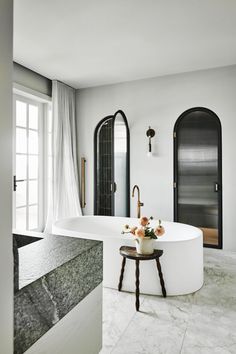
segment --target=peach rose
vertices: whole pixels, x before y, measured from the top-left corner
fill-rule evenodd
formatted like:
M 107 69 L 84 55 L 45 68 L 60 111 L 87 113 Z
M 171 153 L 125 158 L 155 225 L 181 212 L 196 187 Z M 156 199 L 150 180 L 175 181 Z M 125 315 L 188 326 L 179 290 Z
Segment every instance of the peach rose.
M 163 226 L 159 225 L 154 231 L 155 235 L 160 237 L 161 236 L 165 233 L 165 230 Z
M 139 237 L 143 238 L 145 235 L 145 233 L 143 229 L 142 228 L 138 228 L 135 230 L 135 234 L 138 238 Z
M 135 230 L 136 232 L 137 227 L 132 227 L 130 231 L 130 234 L 131 232 L 134 236 L 135 234 Z
M 145 227 L 149 222 L 149 219 L 146 217 L 142 217 L 140 220 L 140 224 Z

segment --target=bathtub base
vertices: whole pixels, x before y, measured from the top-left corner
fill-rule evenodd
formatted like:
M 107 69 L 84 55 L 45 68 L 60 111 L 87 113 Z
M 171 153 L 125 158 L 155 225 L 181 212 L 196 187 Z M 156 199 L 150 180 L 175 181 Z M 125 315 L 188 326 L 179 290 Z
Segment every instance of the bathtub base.
M 158 244 L 158 249 L 163 250 L 163 254 L 160 259 L 167 295 L 168 296 L 189 294 L 195 292 L 201 288 L 203 284 L 203 267 L 202 246 L 200 240 L 196 239 L 190 243 L 178 245 L 174 244 Z M 104 269 L 103 285 L 109 288 L 118 289 L 118 285 L 122 259 L 119 253 L 120 246 L 124 245 L 134 246 L 133 242 L 118 242 L 114 245 L 114 240 L 110 243 L 108 239 L 104 244 Z M 140 294 L 162 295 L 162 291 L 155 261 L 144 261 L 140 263 Z M 122 290 L 130 292 L 135 292 L 135 262 L 127 258 L 122 286 Z
M 201 230 L 193 226 L 171 222 L 162 222 L 167 233 L 155 242 L 154 248 L 163 250 L 163 254 L 160 259 L 167 295 L 168 296 L 189 294 L 195 292 L 201 288 L 203 284 L 203 236 Z M 121 231 L 125 224 L 134 225 L 138 225 L 138 220 L 133 218 L 114 217 L 104 216 L 82 216 L 82 217 L 63 219 L 55 223 L 53 227 L 53 232 L 60 235 L 94 239 L 103 241 L 103 284 L 105 287 L 118 289 L 118 285 L 122 259 L 119 250 L 122 245 L 131 246 L 135 246 L 135 242 L 133 236 L 121 235 Z M 160 283 L 155 261 L 145 261 L 140 263 L 140 293 L 145 294 L 158 295 L 162 295 Z M 127 260 L 124 275 L 122 290 L 135 292 L 135 266 L 133 260 Z M 153 226 L 158 222 L 153 220 Z

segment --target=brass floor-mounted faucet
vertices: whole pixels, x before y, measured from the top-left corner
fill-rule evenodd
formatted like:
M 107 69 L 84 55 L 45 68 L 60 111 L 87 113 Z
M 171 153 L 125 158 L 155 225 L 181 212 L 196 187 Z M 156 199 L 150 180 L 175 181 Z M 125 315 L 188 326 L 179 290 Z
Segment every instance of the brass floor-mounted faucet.
M 139 185 L 134 185 L 132 192 L 132 197 L 134 197 L 134 193 L 136 188 L 138 193 L 137 208 L 137 218 L 140 218 L 141 214 L 141 207 L 144 206 L 144 202 L 143 204 L 140 200 L 140 190 L 138 186 Z

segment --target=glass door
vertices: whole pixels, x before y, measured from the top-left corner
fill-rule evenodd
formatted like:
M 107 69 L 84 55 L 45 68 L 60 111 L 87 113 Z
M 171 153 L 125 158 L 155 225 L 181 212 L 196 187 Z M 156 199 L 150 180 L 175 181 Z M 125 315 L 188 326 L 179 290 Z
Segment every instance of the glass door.
M 204 241 L 204 245 L 209 247 L 222 248 L 222 181 L 221 140 L 221 127 L 219 119 L 214 112 L 204 108 L 193 108 L 183 113 L 177 121 L 175 127 L 174 136 L 175 144 L 175 178 L 174 182 L 175 194 L 175 221 L 192 225 L 201 228 L 203 232 Z
M 95 130 L 94 139 L 94 214 L 97 215 L 122 216 L 129 216 L 130 212 L 129 194 L 130 192 L 130 175 L 129 171 L 130 167 L 129 158 L 130 158 L 129 149 L 129 129 L 127 119 L 123 111 L 119 110 L 114 115 L 106 117 L 99 122 Z
M 13 227 L 18 230 L 29 230 L 42 231 L 43 211 L 42 212 L 43 198 L 43 146 L 42 142 L 43 132 L 43 103 L 32 100 L 22 96 L 14 95 L 13 103 L 14 105 L 13 110 L 15 133 L 13 155 L 14 186 L 13 201 Z
M 107 215 L 109 216 L 114 215 L 113 188 L 114 184 L 113 183 L 113 118 L 109 117 L 107 119 L 103 120 L 99 127 L 97 131 L 95 147 L 97 152 L 96 159 L 96 188 L 95 215 Z

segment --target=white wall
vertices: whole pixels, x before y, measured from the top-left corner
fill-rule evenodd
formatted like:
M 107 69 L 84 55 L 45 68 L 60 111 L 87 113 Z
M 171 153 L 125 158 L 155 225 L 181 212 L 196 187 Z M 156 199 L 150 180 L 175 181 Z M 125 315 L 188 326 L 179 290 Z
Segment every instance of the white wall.
M 86 171 L 86 186 L 87 184 L 85 214 L 93 214 L 93 135 L 96 124 L 104 117 L 113 113 L 119 109 L 123 110 L 127 117 L 130 129 L 131 143 L 131 188 L 135 183 L 141 187 L 141 199 L 144 203 L 142 214 L 161 218 L 167 220 L 173 220 L 173 129 L 175 122 L 181 113 L 192 107 L 201 106 L 213 110 L 220 118 L 222 125 L 223 153 L 223 238 L 224 248 L 236 250 L 235 222 L 236 198 L 236 186 L 235 182 L 236 162 L 236 66 L 187 73 L 100 87 L 77 90 L 78 139 L 79 155 L 87 158 Z M 156 130 L 156 135 L 153 141 L 155 152 L 155 156 L 151 158 L 147 157 L 148 140 L 146 136 L 146 131 L 149 125 Z M 135 215 L 136 200 L 131 199 L 131 215 Z
M 12 41 L 13 23 L 12 19 L 13 15 L 12 0 L 0 0 L 0 315 L 0 354 L 13 354 L 13 270 L 12 247 L 12 228 L 11 217 L 12 211 L 11 207 L 12 193 L 12 116 L 11 112 L 12 104 Z

